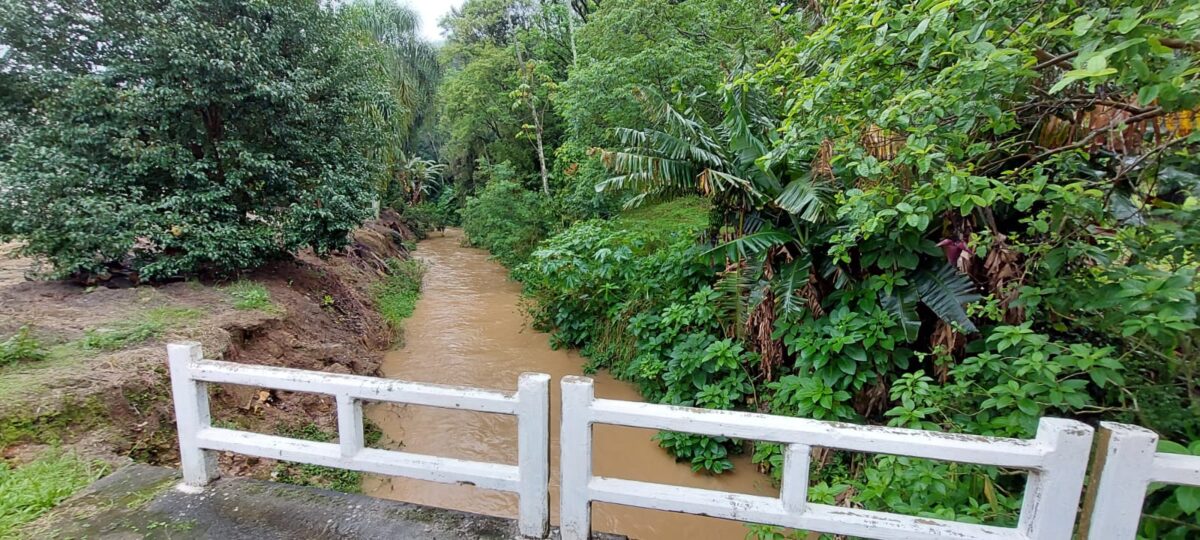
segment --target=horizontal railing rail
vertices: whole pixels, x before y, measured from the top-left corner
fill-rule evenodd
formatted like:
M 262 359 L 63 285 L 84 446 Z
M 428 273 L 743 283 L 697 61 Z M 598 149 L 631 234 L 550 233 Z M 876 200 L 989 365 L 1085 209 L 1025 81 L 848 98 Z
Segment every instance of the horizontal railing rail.
M 602 502 L 760 523 L 816 532 L 884 539 L 950 538 L 963 539 L 1069 539 L 1072 533 L 1090 449 L 1092 428 L 1077 421 L 1042 418 L 1035 440 L 986 437 L 839 423 L 734 411 L 723 411 L 596 399 L 591 378 L 567 377 L 562 380 L 562 400 L 560 524 L 563 540 L 584 540 L 590 535 L 590 503 Z M 807 499 L 810 451 L 813 447 L 906 456 L 1027 470 L 1028 476 L 1019 522 L 1014 529 L 810 503 Z M 780 498 L 776 498 L 592 476 L 592 425 L 600 423 L 775 442 L 785 444 Z
M 595 398 L 592 379 L 566 376 L 562 381 L 560 528 L 563 540 L 583 540 L 591 535 L 591 503 L 599 502 L 716 517 L 815 532 L 881 539 L 992 539 L 1067 540 L 1073 534 L 1090 457 L 1092 471 L 1079 528 L 1081 538 L 1131 540 L 1136 536 L 1148 487 L 1152 482 L 1200 487 L 1200 457 L 1157 452 L 1158 434 L 1137 426 L 1102 422 L 1093 453 L 1091 427 L 1077 421 L 1041 418 L 1035 439 L 1000 438 L 822 421 L 738 411 L 722 411 Z M 206 360 L 198 343 L 169 344 L 168 355 L 185 484 L 201 487 L 217 477 L 216 453 L 220 451 L 436 482 L 467 484 L 519 494 L 519 529 L 523 536 L 545 538 L 549 529 L 549 375 L 522 373 L 516 393 Z M 1028 476 L 1017 526 L 1002 527 L 819 504 L 808 501 L 810 455 L 814 448 L 912 457 L 1026 471 Z M 768 497 L 592 475 L 592 428 L 596 423 L 773 442 L 784 445 L 780 496 Z M 363 428 L 363 401 L 399 403 L 511 415 L 518 418 L 518 464 L 491 463 L 365 447 Z M 337 411 L 338 442 L 317 442 L 215 427 L 211 421 L 208 384 L 233 384 L 333 396 Z
M 516 393 L 271 367 L 205 360 L 199 343 L 168 344 L 168 357 L 177 419 L 184 483 L 203 487 L 218 476 L 215 451 L 219 451 L 445 483 L 469 484 L 488 489 L 514 492 L 519 495 L 519 529 L 524 536 L 540 538 L 547 536 L 549 525 L 549 375 L 536 373 L 521 374 Z M 518 465 L 479 462 L 364 447 L 362 402 L 366 400 L 515 415 L 518 420 Z M 235 384 L 333 396 L 337 406 L 338 443 L 325 443 L 212 427 L 207 386 L 211 383 Z
M 1155 432 L 1138 426 L 1107 422 L 1100 423 L 1093 466 L 1080 527 L 1081 538 L 1099 540 L 1131 540 L 1136 537 L 1147 489 L 1153 483 L 1200 487 L 1200 456 L 1192 456 L 1157 452 L 1159 437 Z

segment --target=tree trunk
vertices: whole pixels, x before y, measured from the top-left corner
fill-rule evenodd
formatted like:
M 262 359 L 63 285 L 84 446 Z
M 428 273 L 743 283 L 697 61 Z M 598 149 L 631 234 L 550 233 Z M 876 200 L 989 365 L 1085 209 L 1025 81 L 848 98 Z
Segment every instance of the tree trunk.
M 575 30 L 573 10 L 569 5 L 566 14 L 568 25 L 568 29 L 571 53 L 572 57 L 571 67 L 575 68 L 577 64 L 577 53 L 575 35 Z
M 542 140 L 542 124 L 537 117 L 531 101 L 531 111 L 535 116 L 535 133 L 536 147 L 539 160 L 542 188 L 543 193 L 548 196 L 550 193 L 548 182 L 548 174 Z

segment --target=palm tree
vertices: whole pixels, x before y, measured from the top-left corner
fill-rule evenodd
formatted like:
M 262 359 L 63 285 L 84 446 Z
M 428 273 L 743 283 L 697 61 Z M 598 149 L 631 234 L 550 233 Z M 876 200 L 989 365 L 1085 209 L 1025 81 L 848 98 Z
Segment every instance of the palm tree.
M 418 156 L 414 156 L 407 161 L 402 168 L 408 203 L 412 205 L 420 204 L 425 196 L 429 193 L 430 189 L 440 185 L 441 175 L 446 166 L 431 160 L 422 159 Z
M 407 153 L 411 148 L 412 129 L 422 121 L 422 115 L 431 105 L 440 77 L 440 69 L 434 47 L 419 36 L 420 18 L 414 11 L 391 0 L 356 0 L 343 8 L 348 21 L 359 37 L 373 51 L 378 74 L 386 83 L 387 95 L 369 105 L 364 114 L 384 136 L 377 148 L 375 158 L 383 162 L 387 171 L 381 178 L 378 188 L 382 197 L 392 190 L 391 182 L 398 177 L 410 158 Z
M 696 192 L 712 199 L 724 219 L 707 255 L 715 263 L 725 262 L 726 270 L 717 288 L 725 293 L 721 310 L 737 314 L 731 327 L 737 329 L 760 305 L 744 303 L 769 299 L 780 312 L 799 312 L 820 302 L 810 283 L 823 281 L 838 289 L 854 275 L 825 255 L 808 249 L 815 239 L 826 237 L 838 228 L 832 199 L 838 187 L 822 152 L 813 163 L 787 163 L 785 157 L 769 152 L 767 142 L 775 130 L 762 99 L 736 84 L 725 88 L 721 121 L 714 126 L 706 121 L 694 105 L 701 95 L 678 96 L 674 103 L 641 93 L 654 128 L 615 130 L 623 150 L 601 152 L 602 161 L 616 175 L 598 184 L 597 190 L 626 189 L 637 192 L 626 206 L 635 206 L 650 198 L 667 198 Z M 919 269 L 909 287 L 900 288 L 882 301 L 910 339 L 916 339 L 920 324 L 916 304 L 924 304 L 939 318 L 970 330 L 974 328 L 963 306 L 978 298 L 971 280 L 947 264 L 935 264 Z M 773 314 L 758 318 L 769 329 Z

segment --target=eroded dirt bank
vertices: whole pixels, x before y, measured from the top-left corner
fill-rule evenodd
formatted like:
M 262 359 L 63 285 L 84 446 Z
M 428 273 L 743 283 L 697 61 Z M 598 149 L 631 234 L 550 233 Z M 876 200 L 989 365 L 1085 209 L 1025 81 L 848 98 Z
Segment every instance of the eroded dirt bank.
M 202 342 L 207 358 L 343 373 L 376 375 L 385 350 L 393 343 L 394 332 L 373 307 L 370 289 L 386 272 L 388 258 L 407 258 L 405 243 L 415 240 L 413 232 L 390 213 L 356 231 L 353 243 L 344 252 L 322 259 L 308 252 L 246 274 L 241 280 L 259 284 L 269 292 L 270 306 L 240 309 L 226 284 L 190 282 L 128 288 L 84 287 L 67 282 L 26 280 L 34 261 L 10 257 L 15 245 L 0 246 L 0 339 L 26 327 L 46 352 L 46 359 L 0 366 L 0 444 L 4 459 L 21 463 L 50 446 L 60 446 L 116 464 L 131 459 L 158 464 L 172 464 L 178 458 L 163 344 L 183 338 Z M 311 425 L 334 432 L 333 403 L 320 396 L 225 386 L 213 392 L 213 420 L 264 433 L 275 433 L 283 426 Z M 266 476 L 271 465 L 253 458 L 222 456 L 224 473 Z
M 565 375 L 579 375 L 585 360 L 572 351 L 550 349 L 548 335 L 530 329 L 520 303 L 520 287 L 485 251 L 460 246 L 461 232 L 450 229 L 444 237 L 436 233 L 419 244 L 414 256 L 427 262 L 428 277 L 412 318 L 405 322 L 405 345 L 387 356 L 382 368 L 383 376 L 407 380 L 513 390 L 521 372 L 541 372 L 551 374 L 552 477 L 551 516 L 557 524 L 559 381 Z M 376 405 L 366 412 L 385 434 L 379 445 L 417 453 L 516 464 L 516 421 L 509 416 L 408 406 Z M 778 493 L 767 477 L 756 473 L 747 455 L 736 460 L 737 472 L 718 476 L 693 473 L 687 464 L 677 463 L 652 440 L 655 431 L 603 425 L 594 427 L 594 471 L 596 475 L 773 496 Z M 644 539 L 742 539 L 748 531 L 741 523 L 597 503 L 594 507 L 594 529 Z M 433 506 L 506 517 L 516 516 L 516 496 L 462 485 L 435 484 L 402 478 L 367 477 L 363 488 L 367 494 Z M 594 375 L 597 397 L 641 401 L 634 387 L 601 373 Z

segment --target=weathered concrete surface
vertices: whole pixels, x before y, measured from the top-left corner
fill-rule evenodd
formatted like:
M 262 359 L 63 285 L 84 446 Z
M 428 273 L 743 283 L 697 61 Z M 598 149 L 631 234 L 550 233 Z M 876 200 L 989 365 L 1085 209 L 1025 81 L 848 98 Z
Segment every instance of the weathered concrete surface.
M 177 490 L 179 475 L 177 470 L 143 465 L 130 465 L 97 482 L 24 530 L 24 538 L 60 538 L 121 540 L 145 538 L 247 540 L 292 539 L 446 539 L 510 539 L 519 537 L 515 521 L 317 489 L 241 478 L 220 479 L 196 495 Z

